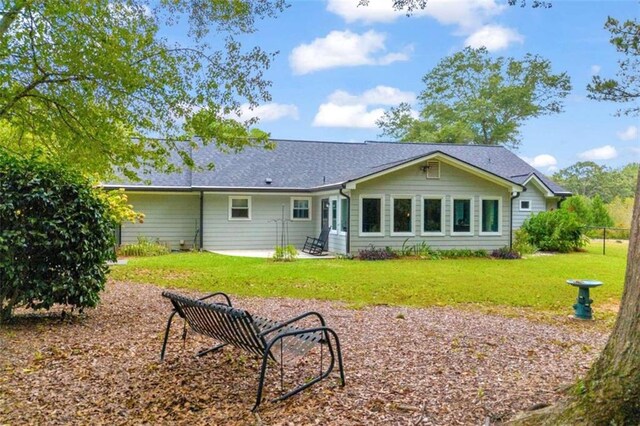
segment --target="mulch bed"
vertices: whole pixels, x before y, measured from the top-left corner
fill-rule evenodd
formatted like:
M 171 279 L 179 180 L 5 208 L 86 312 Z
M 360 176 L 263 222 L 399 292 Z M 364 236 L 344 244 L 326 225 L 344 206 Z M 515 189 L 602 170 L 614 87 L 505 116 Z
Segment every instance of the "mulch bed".
M 273 319 L 285 319 L 313 309 L 322 313 L 342 339 L 347 380 L 347 387 L 338 387 L 336 375 L 281 403 L 264 403 L 257 417 L 250 412 L 254 400 L 260 362 L 233 347 L 199 359 L 192 356 L 195 351 L 211 343 L 190 333 L 185 348 L 180 340 L 181 322 L 177 320 L 164 364 L 158 361 L 162 337 L 170 306 L 160 295 L 162 289 L 149 285 L 110 282 L 100 307 L 79 317 L 39 316 L 19 315 L 16 323 L 0 328 L 0 424 L 303 424 L 437 424 L 442 425 L 477 424 L 502 420 L 535 404 L 552 402 L 560 396 L 564 385 L 584 373 L 608 337 L 587 324 L 583 330 L 446 308 L 421 309 L 381 306 L 352 310 L 336 302 L 284 299 L 234 298 L 234 305 Z M 267 388 L 272 398 L 278 392 L 279 375 L 274 375 Z

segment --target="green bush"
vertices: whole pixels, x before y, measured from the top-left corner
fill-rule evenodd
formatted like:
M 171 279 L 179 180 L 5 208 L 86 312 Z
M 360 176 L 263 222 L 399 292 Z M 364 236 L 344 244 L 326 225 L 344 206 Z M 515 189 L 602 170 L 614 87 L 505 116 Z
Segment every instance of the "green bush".
M 298 256 L 298 252 L 294 245 L 289 245 L 285 246 L 276 246 L 275 251 L 273 255 L 273 261 L 293 261 Z
M 538 249 L 531 242 L 531 238 L 526 229 L 521 228 L 516 230 L 514 235 L 515 235 L 513 246 L 513 250 L 519 253 L 521 256 L 535 253 Z
M 108 267 L 105 261 L 114 259 L 114 224 L 110 218 L 107 204 L 97 196 L 96 192 L 85 178 L 56 164 L 46 163 L 35 158 L 17 158 L 0 149 L 0 322 L 8 321 L 16 307 L 25 307 L 35 309 L 49 309 L 55 304 L 64 304 L 75 308 L 94 307 L 99 301 L 99 292 L 104 289 Z
M 568 252 L 584 247 L 587 243 L 587 238 L 582 234 L 583 226 L 580 220 L 578 219 L 577 214 L 565 209 L 560 209 L 556 210 L 541 212 L 532 216 L 524 222 L 522 228 L 529 236 L 527 243 L 532 245 L 541 250 L 550 251 Z
M 118 250 L 118 255 L 122 256 L 137 257 L 155 256 L 168 254 L 170 251 L 168 247 L 158 242 L 153 242 L 144 236 L 138 236 L 138 240 L 137 243 L 121 245 Z

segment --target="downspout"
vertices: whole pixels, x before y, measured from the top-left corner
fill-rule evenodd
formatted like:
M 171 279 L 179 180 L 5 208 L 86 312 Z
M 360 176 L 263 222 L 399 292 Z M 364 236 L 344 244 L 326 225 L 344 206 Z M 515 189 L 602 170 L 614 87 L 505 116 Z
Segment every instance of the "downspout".
M 567 197 L 565 196 L 561 196 L 560 200 L 558 200 L 557 205 L 557 209 L 560 209 L 561 208 L 561 204 L 565 201 Z
M 350 218 L 351 204 L 351 200 L 350 196 L 346 195 L 343 191 L 345 188 L 345 184 L 343 184 L 341 188 L 339 190 L 340 195 L 341 195 L 347 199 L 347 206 L 348 204 L 347 213 L 347 225 L 346 246 L 346 255 L 350 254 Z
M 203 251 L 203 245 L 204 239 L 203 234 L 204 236 L 203 229 L 203 219 L 204 213 L 203 215 L 204 209 L 204 192 L 200 190 L 200 210 L 199 214 L 200 218 L 200 222 L 199 243 L 199 251 Z
M 513 201 L 519 197 L 520 197 L 521 193 L 527 190 L 525 186 L 522 192 L 517 192 L 516 195 L 512 195 L 510 199 L 510 234 L 509 249 L 512 249 L 513 241 Z

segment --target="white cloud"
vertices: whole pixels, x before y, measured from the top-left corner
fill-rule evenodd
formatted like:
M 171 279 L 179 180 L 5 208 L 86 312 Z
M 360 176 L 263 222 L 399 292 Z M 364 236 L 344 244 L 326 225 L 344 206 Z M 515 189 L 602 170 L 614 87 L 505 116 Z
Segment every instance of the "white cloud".
M 385 45 L 386 35 L 372 30 L 359 34 L 347 31 L 333 31 L 323 38 L 317 38 L 309 44 L 302 44 L 294 48 L 289 57 L 289 63 L 295 74 L 305 74 L 319 70 L 340 67 L 367 65 L 387 65 L 394 62 L 408 60 L 412 49 L 410 45 L 402 51 L 385 54 Z
M 639 133 L 637 127 L 633 125 L 631 125 L 624 130 L 619 132 L 617 132 L 617 136 L 620 140 L 625 141 L 629 141 L 638 138 Z
M 578 157 L 583 160 L 591 161 L 598 160 L 607 160 L 611 159 L 616 158 L 618 154 L 616 148 L 610 145 L 605 145 L 605 146 L 588 150 L 578 154 Z
M 378 105 L 396 105 L 403 102 L 412 103 L 415 101 L 415 94 L 412 92 L 405 92 L 393 87 L 379 85 L 374 88 L 368 90 L 359 95 L 354 95 L 342 90 L 336 90 L 328 98 L 329 102 L 342 105 L 355 104 Z
M 505 49 L 514 43 L 518 43 L 522 44 L 524 41 L 524 37 L 515 30 L 497 25 L 485 25 L 474 32 L 465 40 L 465 44 L 473 48 L 485 47 L 490 51 L 497 51 Z
M 601 66 L 596 64 L 591 66 L 591 74 L 593 75 L 597 75 L 599 74 L 601 70 Z
M 287 104 L 269 103 L 267 104 L 260 105 L 252 109 L 250 108 L 249 104 L 242 104 L 240 107 L 240 117 L 243 119 L 247 119 L 256 117 L 260 119 L 260 121 L 275 121 L 287 117 L 298 120 L 298 109 L 296 105 L 292 104 Z
M 337 90 L 328 96 L 327 101 L 320 105 L 313 122 L 313 126 L 320 127 L 365 128 L 376 128 L 376 121 L 381 118 L 386 109 L 378 107 L 370 110 L 370 106 L 393 106 L 402 102 L 413 103 L 416 95 L 412 92 L 405 92 L 393 87 L 379 85 L 358 95 L 354 95 L 342 90 Z
M 412 17 L 430 17 L 445 25 L 457 25 L 461 28 L 471 28 L 479 26 L 486 20 L 501 13 L 505 7 L 494 0 L 429 0 L 426 8 L 413 11 Z M 327 4 L 327 10 L 342 17 L 348 23 L 358 22 L 369 23 L 388 23 L 406 15 L 406 11 L 393 10 L 393 0 L 371 0 L 367 6 L 358 6 L 358 0 L 329 0 Z
M 528 157 L 520 157 L 525 161 L 533 167 L 536 168 L 541 168 L 548 167 L 549 169 L 553 168 L 558 169 L 554 166 L 557 166 L 557 162 L 556 158 L 551 155 L 547 154 L 542 154 L 536 156 L 532 158 Z

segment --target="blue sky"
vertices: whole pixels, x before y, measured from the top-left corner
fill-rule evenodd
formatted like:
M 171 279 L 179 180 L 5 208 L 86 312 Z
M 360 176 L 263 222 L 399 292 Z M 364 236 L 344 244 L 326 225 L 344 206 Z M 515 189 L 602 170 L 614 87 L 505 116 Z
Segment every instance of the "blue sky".
M 566 100 L 564 113 L 529 120 L 522 130 L 522 143 L 517 153 L 542 171 L 549 173 L 582 160 L 593 160 L 601 164 L 616 166 L 640 160 L 640 123 L 637 117 L 614 117 L 618 105 L 587 100 L 586 86 L 593 74 L 615 76 L 619 57 L 609 42 L 609 33 L 602 28 L 608 16 L 629 20 L 640 15 L 640 1 L 576 1 L 554 0 L 552 9 L 536 9 L 505 6 L 506 0 L 430 0 L 426 9 L 410 17 L 392 11 L 391 0 L 371 0 L 368 7 L 357 7 L 358 0 L 293 0 L 286 11 L 277 18 L 259 22 L 259 32 L 243 39 L 247 45 L 256 44 L 266 50 L 280 52 L 266 75 L 272 82 L 272 102 L 246 114 L 262 117 L 258 127 L 271 133 L 272 138 L 344 141 L 380 140 L 375 120 L 386 109 L 402 101 L 413 102 L 423 88 L 421 78 L 444 57 L 468 45 L 475 47 L 485 44 L 494 55 L 521 58 L 527 53 L 534 53 L 550 60 L 555 73 L 565 71 L 571 76 L 573 91 Z

